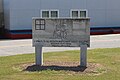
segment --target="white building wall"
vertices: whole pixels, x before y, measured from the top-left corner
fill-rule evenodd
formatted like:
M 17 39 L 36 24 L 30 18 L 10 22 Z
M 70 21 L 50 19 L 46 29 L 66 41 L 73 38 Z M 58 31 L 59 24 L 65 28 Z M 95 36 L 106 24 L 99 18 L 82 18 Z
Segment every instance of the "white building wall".
M 11 7 L 10 12 L 10 22 L 11 20 L 10 25 L 10 30 L 28 30 L 32 28 L 32 17 L 39 16 L 40 14 L 40 0 L 33 0 L 35 1 L 31 0 L 11 0 L 10 3 L 11 6 L 10 9 Z
M 73 9 L 87 9 L 88 11 L 88 15 L 91 19 L 91 27 L 120 27 L 120 4 L 119 6 L 120 0 L 68 0 L 70 1 L 66 0 L 4 0 L 4 7 L 6 24 L 6 28 L 9 29 L 8 27 L 10 27 L 10 30 L 27 30 L 32 28 L 32 17 L 40 17 L 41 13 L 39 12 L 44 9 L 58 9 L 59 11 L 59 16 L 62 17 L 70 17 L 70 10 Z

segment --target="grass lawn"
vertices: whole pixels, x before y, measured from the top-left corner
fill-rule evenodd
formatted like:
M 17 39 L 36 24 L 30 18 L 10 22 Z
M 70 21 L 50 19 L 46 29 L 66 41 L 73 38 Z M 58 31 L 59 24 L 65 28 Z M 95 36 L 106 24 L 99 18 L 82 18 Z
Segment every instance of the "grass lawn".
M 0 57 L 0 80 L 120 80 L 120 48 L 111 48 L 107 49 L 98 49 L 88 50 L 88 68 L 84 71 L 82 72 L 77 72 L 73 70 L 69 70 L 73 68 L 69 66 L 71 65 L 75 66 L 79 65 L 79 51 L 73 51 L 55 52 L 45 53 L 44 56 L 44 62 L 46 65 L 49 64 L 47 68 L 42 70 L 34 71 L 25 70 L 26 68 L 27 67 L 31 65 L 32 67 L 32 65 L 35 61 L 34 56 L 35 58 L 35 54 L 30 54 L 18 55 L 14 56 Z M 57 68 L 62 67 L 63 67 L 64 64 L 67 64 L 66 68 L 62 68 L 59 70 L 53 68 L 52 70 L 49 65 L 55 63 L 57 67 Z M 89 68 L 90 66 L 90 70 L 87 71 Z M 92 66 L 95 65 L 97 66 Z M 54 65 L 53 67 L 55 67 Z

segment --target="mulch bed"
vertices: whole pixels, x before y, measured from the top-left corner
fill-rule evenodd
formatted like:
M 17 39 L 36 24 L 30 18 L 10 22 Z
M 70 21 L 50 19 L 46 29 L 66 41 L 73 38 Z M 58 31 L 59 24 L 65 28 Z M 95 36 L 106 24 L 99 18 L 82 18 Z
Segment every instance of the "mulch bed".
M 87 67 L 82 67 L 78 65 L 81 63 L 77 62 L 55 62 L 47 61 L 49 62 L 45 62 L 43 66 L 36 65 L 33 63 L 20 64 L 20 68 L 24 70 L 22 71 L 27 71 L 31 72 L 40 71 L 49 70 L 53 71 L 51 70 L 57 71 L 61 71 L 62 70 L 68 72 L 66 73 L 75 74 L 86 74 L 99 75 L 106 72 L 105 68 L 100 64 L 94 63 L 89 63 L 88 62 Z

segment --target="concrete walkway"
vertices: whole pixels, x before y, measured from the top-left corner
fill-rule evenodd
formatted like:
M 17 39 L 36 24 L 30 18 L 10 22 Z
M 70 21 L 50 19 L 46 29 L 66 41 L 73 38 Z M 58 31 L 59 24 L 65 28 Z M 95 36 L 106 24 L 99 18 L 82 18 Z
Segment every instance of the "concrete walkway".
M 32 46 L 32 39 L 23 39 L 21 40 L 0 40 L 0 56 L 7 56 L 11 55 L 24 54 L 34 53 L 35 51 L 34 52 L 35 48 L 33 47 Z M 112 35 L 103 35 L 91 36 L 91 47 L 88 49 L 101 48 L 115 48 L 119 47 L 120 49 L 120 34 L 116 34 Z M 66 47 L 67 48 L 61 47 L 62 48 L 58 47 L 45 47 L 44 49 L 43 47 L 43 52 L 50 52 L 59 51 L 74 50 L 78 50 L 81 48 L 77 47 L 73 48 L 72 46 L 72 48 Z

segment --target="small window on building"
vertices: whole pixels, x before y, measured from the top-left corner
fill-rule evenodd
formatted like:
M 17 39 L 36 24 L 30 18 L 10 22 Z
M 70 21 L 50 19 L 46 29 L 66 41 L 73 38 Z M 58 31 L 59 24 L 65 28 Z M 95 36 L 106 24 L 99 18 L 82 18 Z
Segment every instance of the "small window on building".
M 35 23 L 35 29 L 38 30 L 45 30 L 45 20 L 36 20 Z
M 80 17 L 87 17 L 86 12 L 87 11 L 80 11 Z
M 49 18 L 49 11 L 42 11 L 42 18 Z
M 58 17 L 58 11 L 51 11 L 51 17 Z
M 83 17 L 81 18 L 86 17 L 87 17 L 88 13 L 87 15 L 87 10 L 78 10 L 80 9 L 74 10 L 75 9 L 71 10 L 71 17 L 77 17 L 75 18 L 79 17 Z
M 78 11 L 72 11 L 72 17 L 78 17 Z

